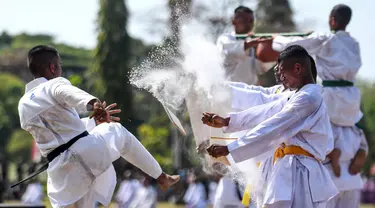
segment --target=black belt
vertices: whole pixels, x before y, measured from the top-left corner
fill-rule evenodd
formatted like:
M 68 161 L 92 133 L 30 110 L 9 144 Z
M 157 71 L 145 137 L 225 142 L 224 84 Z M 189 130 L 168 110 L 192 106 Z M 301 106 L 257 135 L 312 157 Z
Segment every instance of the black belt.
M 240 186 L 238 182 L 239 181 L 234 180 L 235 187 L 236 189 L 236 193 L 239 200 L 242 201 L 243 199 L 243 194 L 241 193 Z
M 84 131 L 84 132 L 73 138 L 71 140 L 66 143 L 59 146 L 48 154 L 47 157 L 48 162 L 46 163 L 41 167 L 33 173 L 24 179 L 20 181 L 15 184 L 11 185 L 11 189 L 12 188 L 21 184 L 33 178 L 46 170 L 47 170 L 48 167 L 50 162 L 51 162 L 62 153 L 68 149 L 77 141 L 81 138 L 89 135 L 90 134 L 86 131 Z

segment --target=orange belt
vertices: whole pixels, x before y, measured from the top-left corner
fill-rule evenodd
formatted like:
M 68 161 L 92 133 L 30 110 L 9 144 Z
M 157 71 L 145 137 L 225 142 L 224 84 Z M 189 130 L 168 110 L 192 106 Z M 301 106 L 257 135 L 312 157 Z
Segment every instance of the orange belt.
M 319 161 L 319 160 L 315 158 L 312 154 L 302 148 L 298 146 L 292 146 L 294 145 L 286 146 L 285 143 L 282 143 L 282 147 L 280 147 L 276 150 L 274 154 L 273 163 L 275 163 L 277 159 L 282 158 L 286 155 L 303 155 L 309 157 L 311 157 Z

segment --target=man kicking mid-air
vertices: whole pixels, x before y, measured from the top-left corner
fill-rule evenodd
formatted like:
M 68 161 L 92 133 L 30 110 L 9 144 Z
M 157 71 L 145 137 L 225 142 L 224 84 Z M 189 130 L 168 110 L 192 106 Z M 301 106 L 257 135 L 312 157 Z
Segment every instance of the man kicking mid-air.
M 69 81 L 61 76 L 62 72 L 60 56 L 57 50 L 49 46 L 40 45 L 31 49 L 28 54 L 28 67 L 35 79 L 26 85 L 26 91 L 18 105 L 21 127 L 33 136 L 43 156 L 47 157 L 49 163 L 44 166 L 48 174 L 47 190 L 50 201 L 53 207 L 94 207 L 96 202 L 109 206 L 116 184 L 116 174 L 111 163 L 121 157 L 136 166 L 149 175 L 157 180 L 158 184 L 164 189 L 169 187 L 179 181 L 179 176 L 171 176 L 163 173 L 159 164 L 134 136 L 119 123 L 111 122 L 118 120 L 110 115 L 120 111 L 110 110 L 114 105 L 107 106 L 97 98 L 78 88 L 71 85 Z M 86 111 L 93 112 L 90 118 L 80 119 L 78 112 Z

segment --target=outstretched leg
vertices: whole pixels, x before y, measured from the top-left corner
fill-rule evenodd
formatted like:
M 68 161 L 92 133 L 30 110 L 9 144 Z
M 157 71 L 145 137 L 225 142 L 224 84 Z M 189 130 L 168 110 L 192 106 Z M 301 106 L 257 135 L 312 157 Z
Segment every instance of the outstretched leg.
M 156 160 L 138 140 L 137 138 L 119 123 L 103 123 L 95 128 L 91 133 L 97 133 L 102 136 L 110 150 L 111 157 L 113 161 L 119 158 L 120 156 L 140 169 L 155 179 L 157 179 L 157 181 L 163 189 L 165 189 L 173 185 L 179 181 L 180 177 L 178 176 L 171 176 L 162 172 L 162 170 L 160 166 Z

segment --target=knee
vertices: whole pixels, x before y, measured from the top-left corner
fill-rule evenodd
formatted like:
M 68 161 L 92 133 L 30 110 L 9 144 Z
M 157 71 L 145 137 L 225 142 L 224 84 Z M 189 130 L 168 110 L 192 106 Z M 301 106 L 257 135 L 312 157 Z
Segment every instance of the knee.
M 123 126 L 119 123 L 117 122 L 113 122 L 108 124 L 110 129 L 111 129 L 112 132 L 116 132 L 119 135 L 127 135 L 131 133 Z
M 110 122 L 112 123 L 107 123 L 107 124 L 112 131 L 114 130 L 117 131 L 121 131 L 126 130 L 125 127 L 123 127 L 120 123 L 114 122 Z
M 115 122 L 112 122 L 110 123 L 107 124 L 112 128 L 117 129 L 124 129 L 126 128 L 122 126 L 121 123 Z

